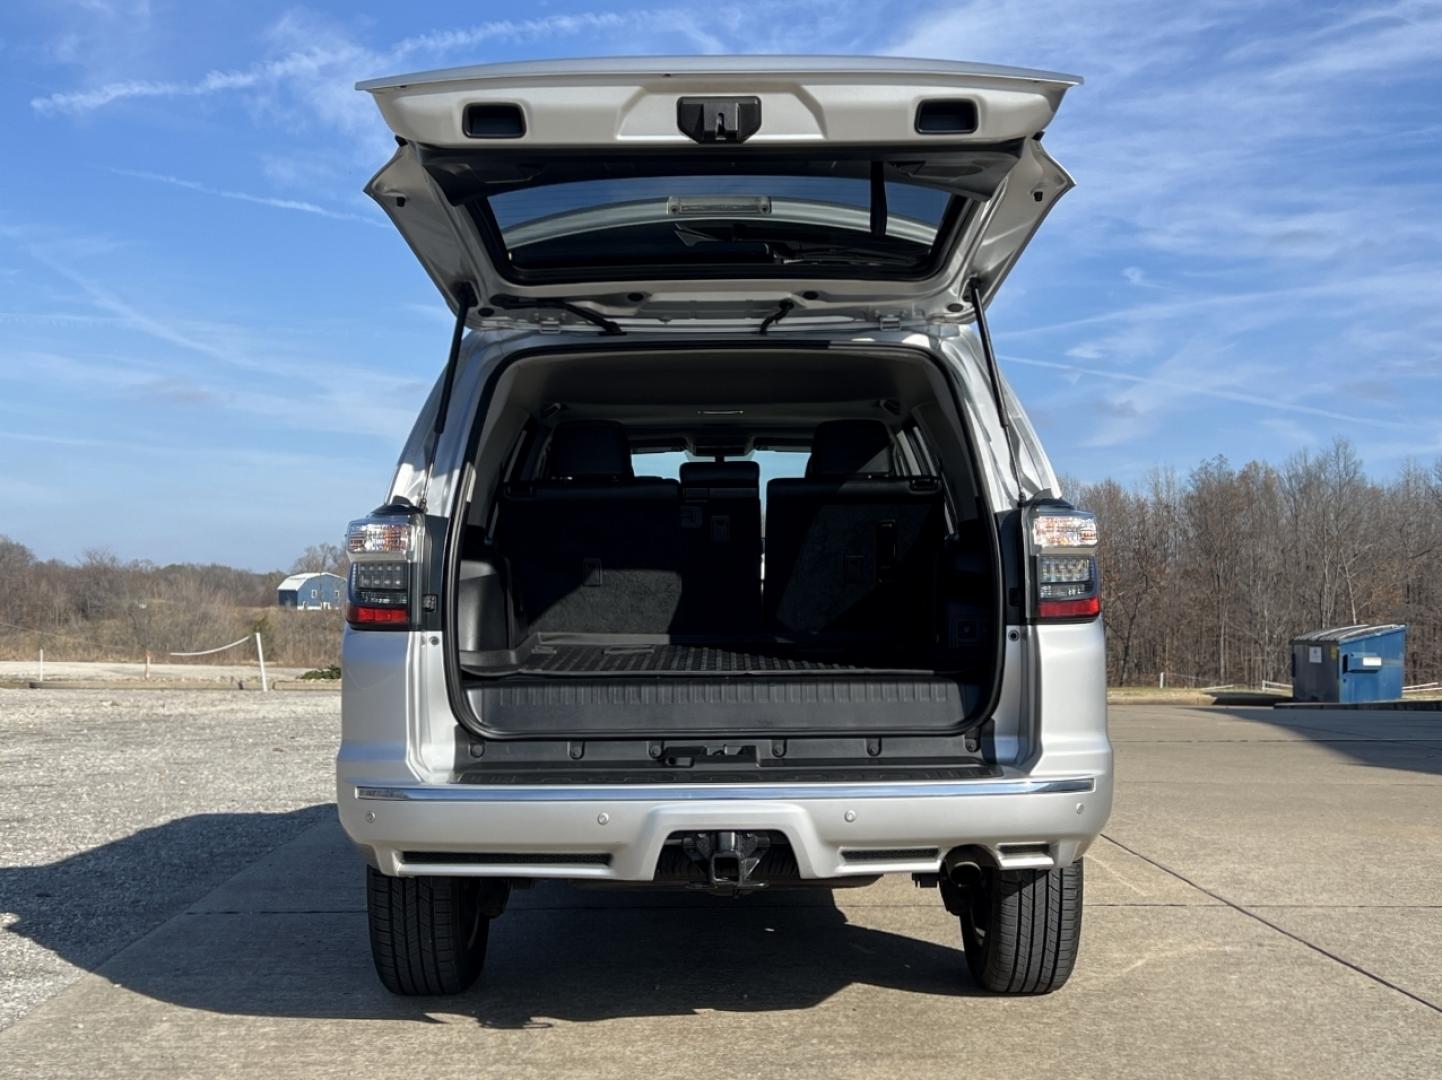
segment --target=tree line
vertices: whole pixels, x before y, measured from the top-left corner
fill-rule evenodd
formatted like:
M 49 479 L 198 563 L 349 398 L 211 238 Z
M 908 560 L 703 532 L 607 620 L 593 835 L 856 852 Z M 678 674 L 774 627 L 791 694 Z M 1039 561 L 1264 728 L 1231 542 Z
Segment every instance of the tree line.
M 1077 504 L 1096 513 L 1101 541 L 1099 558 L 1108 643 L 1108 676 L 1112 685 L 1156 685 L 1160 674 L 1194 684 L 1258 684 L 1263 680 L 1290 682 L 1290 639 L 1312 630 L 1364 623 L 1407 623 L 1406 683 L 1442 680 L 1442 459 L 1430 468 L 1408 463 L 1390 482 L 1369 479 L 1352 444 L 1340 438 L 1323 452 L 1301 451 L 1279 466 L 1254 461 L 1237 468 L 1221 456 L 1202 463 L 1184 478 L 1160 469 L 1130 489 L 1110 480 L 1088 485 L 1065 485 Z
M 326 666 L 339 660 L 340 613 L 281 611 L 276 606 L 276 589 L 285 571 L 257 572 L 216 564 L 155 564 L 142 560 L 125 561 L 104 550 L 87 550 L 77 562 L 38 559 L 25 545 L 0 535 L 0 659 L 35 660 L 41 647 L 53 659 L 140 660 L 148 653 L 156 660 L 172 660 L 168 653 L 204 650 L 256 633 L 263 635 L 267 658 L 279 664 Z M 345 574 L 348 564 L 338 545 L 324 544 L 307 548 L 289 572 L 323 570 Z M 221 663 L 250 656 L 240 649 L 235 655 L 223 654 L 200 660 Z

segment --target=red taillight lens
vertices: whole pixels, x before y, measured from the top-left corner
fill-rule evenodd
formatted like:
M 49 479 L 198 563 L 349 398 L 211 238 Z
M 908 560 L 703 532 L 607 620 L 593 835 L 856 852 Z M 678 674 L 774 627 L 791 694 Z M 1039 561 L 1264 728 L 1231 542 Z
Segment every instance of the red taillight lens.
M 1086 599 L 1076 600 L 1041 600 L 1038 606 L 1038 617 L 1043 619 L 1060 618 L 1076 618 L 1096 616 L 1101 612 L 1100 596 L 1094 596 Z
M 373 626 L 403 626 L 409 622 L 409 612 L 403 607 L 381 607 L 352 604 L 346 604 L 346 620 L 354 626 L 362 627 Z

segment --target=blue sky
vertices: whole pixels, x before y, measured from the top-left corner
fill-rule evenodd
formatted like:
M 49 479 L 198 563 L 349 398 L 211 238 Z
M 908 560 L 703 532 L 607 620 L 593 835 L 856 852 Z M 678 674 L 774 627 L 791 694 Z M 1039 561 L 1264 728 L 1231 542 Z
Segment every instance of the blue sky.
M 11 0 L 0 17 L 0 122 L 8 135 L 0 201 L 0 529 L 48 558 L 105 545 L 124 557 L 280 566 L 381 499 L 396 451 L 444 357 L 449 319 L 429 281 L 359 189 L 389 153 L 390 139 L 368 98 L 350 89 L 357 78 L 473 62 L 550 56 L 737 51 L 887 53 L 1037 66 L 1084 74 L 1046 140 L 1079 184 L 1053 214 L 991 310 L 999 353 L 1061 471 L 1083 479 L 1139 480 L 1156 464 L 1186 469 L 1207 455 L 1276 459 L 1346 434 L 1376 475 L 1442 454 L 1442 0 L 1375 4 L 1189 2 L 1168 13 L 1155 2 L 814 2 L 639 6 L 432 4 L 419 5 L 183 3 L 178 0 Z

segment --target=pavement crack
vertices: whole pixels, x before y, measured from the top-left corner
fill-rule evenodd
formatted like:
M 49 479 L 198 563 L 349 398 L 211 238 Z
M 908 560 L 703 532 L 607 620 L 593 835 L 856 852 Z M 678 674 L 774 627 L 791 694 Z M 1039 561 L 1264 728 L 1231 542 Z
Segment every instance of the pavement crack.
M 1102 838 L 1124 851 L 1142 860 L 1230 908 L 1282 935 L 1355 972 L 1414 1001 L 1435 1012 L 1442 1013 L 1442 1007 L 1426 998 L 1391 981 L 1283 927 L 1252 910 L 1209 889 L 1169 866 L 1123 843 L 1106 833 L 1102 833 Z

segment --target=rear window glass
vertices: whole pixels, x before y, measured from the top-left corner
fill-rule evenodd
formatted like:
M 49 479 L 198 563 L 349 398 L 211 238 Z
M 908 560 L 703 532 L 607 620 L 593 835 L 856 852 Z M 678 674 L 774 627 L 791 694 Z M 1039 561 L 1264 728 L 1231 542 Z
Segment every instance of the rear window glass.
M 927 273 L 953 233 L 954 206 L 967 201 L 939 187 L 893 179 L 873 184 L 863 165 L 847 175 L 796 172 L 728 172 L 614 176 L 516 184 L 477 201 L 474 212 L 488 217 L 492 245 L 518 273 L 568 276 L 577 271 L 664 276 L 714 275 L 779 276 L 823 267 L 828 276 L 882 276 Z
M 744 458 L 732 458 L 727 460 L 744 460 L 756 462 L 760 469 L 760 495 L 764 512 L 769 481 L 773 479 L 804 477 L 810 451 L 804 447 L 796 450 L 755 450 Z M 680 480 L 680 466 L 687 462 L 708 462 L 715 459 L 707 457 L 699 457 L 681 451 L 633 452 L 631 459 L 634 475 Z
M 491 197 L 490 206 L 507 244 L 526 233 L 517 227 L 558 215 L 609 208 L 629 203 L 666 203 L 666 210 L 680 220 L 689 212 L 700 213 L 708 196 L 746 196 L 759 201 L 753 204 L 737 204 L 742 213 L 732 213 L 733 218 L 759 216 L 768 201 L 774 211 L 776 201 L 795 200 L 870 212 L 870 185 L 866 180 L 842 177 L 772 176 L 729 176 L 635 177 L 554 184 L 502 193 Z M 945 191 L 912 185 L 885 183 L 888 208 L 887 233 L 935 237 L 950 197 Z M 693 208 L 685 206 L 683 199 L 699 200 Z

